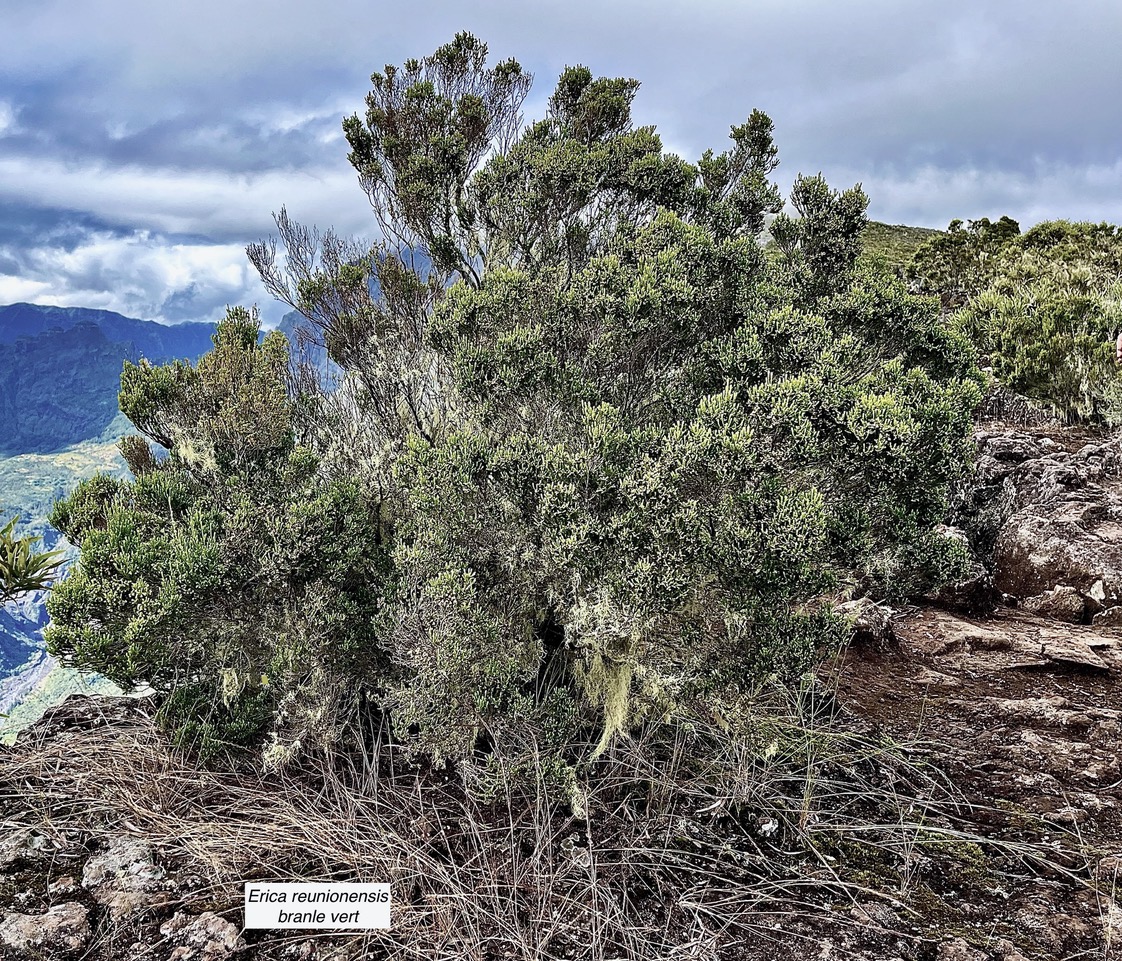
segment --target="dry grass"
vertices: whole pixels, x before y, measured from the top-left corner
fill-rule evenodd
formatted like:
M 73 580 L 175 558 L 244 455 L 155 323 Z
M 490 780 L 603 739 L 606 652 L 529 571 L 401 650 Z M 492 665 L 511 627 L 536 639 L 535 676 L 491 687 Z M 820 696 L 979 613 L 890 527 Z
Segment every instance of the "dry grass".
M 760 745 L 737 741 L 708 726 L 659 729 L 616 742 L 581 780 L 587 790 L 586 814 L 577 818 L 566 804 L 542 791 L 508 792 L 494 804 L 471 799 L 455 775 L 401 765 L 387 746 L 376 753 L 323 758 L 283 777 L 204 770 L 166 746 L 146 714 L 115 701 L 104 724 L 73 731 L 74 700 L 14 748 L 0 752 L 0 827 L 81 830 L 99 838 L 128 833 L 148 839 L 178 871 L 202 875 L 203 888 L 182 895 L 184 909 L 211 907 L 239 923 L 243 884 L 247 879 L 390 881 L 394 895 L 392 931 L 320 938 L 321 956 L 445 959 L 646 959 L 774 956 L 777 945 L 796 958 L 798 942 L 865 924 L 853 905 L 886 904 L 901 922 L 892 935 L 919 938 L 923 929 L 907 906 L 917 864 L 959 844 L 983 840 L 965 830 L 952 792 L 937 774 L 908 759 L 908 752 L 848 726 L 805 691 L 799 702 L 770 706 Z M 1031 868 L 1047 851 L 1005 845 L 993 858 Z M 280 957 L 293 939 L 254 934 L 260 957 Z

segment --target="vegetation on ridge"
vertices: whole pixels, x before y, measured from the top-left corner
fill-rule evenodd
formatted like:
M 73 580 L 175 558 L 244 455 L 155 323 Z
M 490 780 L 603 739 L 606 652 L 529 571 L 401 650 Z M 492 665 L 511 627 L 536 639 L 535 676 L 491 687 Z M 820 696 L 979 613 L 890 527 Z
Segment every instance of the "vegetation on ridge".
M 284 344 L 271 337 L 258 345 L 255 318 L 237 308 L 220 324 L 213 352 L 196 365 L 126 368 L 121 408 L 168 456 L 158 462 L 144 441 L 124 442 L 135 481 L 93 480 L 57 506 L 51 521 L 82 547 L 81 565 L 51 595 L 50 649 L 125 685 L 148 683 L 164 696 L 164 717 L 182 734 L 212 746 L 272 731 L 272 760 L 355 731 L 362 712 L 383 711 L 395 738 L 416 753 L 459 762 L 485 785 L 543 752 L 565 782 L 618 734 L 713 715 L 731 731 L 749 731 L 752 699 L 765 686 L 797 678 L 846 635 L 824 599 L 832 593 L 904 594 L 954 574 L 966 561 L 961 544 L 939 535 L 948 486 L 969 464 L 968 429 L 980 394 L 971 345 L 940 322 L 938 304 L 857 263 L 867 201 L 858 187 L 836 193 L 819 177 L 797 178 L 788 216 L 770 176 L 778 161 L 770 119 L 757 110 L 731 131 L 731 147 L 691 163 L 663 151 L 656 132 L 631 120 L 637 82 L 566 69 L 541 121 L 521 121 L 530 79 L 513 60 L 487 67 L 485 45 L 464 33 L 429 57 L 374 74 L 365 116 L 343 122 L 353 164 L 388 241 L 372 250 L 277 219 L 287 256 L 281 268 L 274 244 L 254 245 L 249 255 L 273 293 L 299 309 L 346 377 L 333 392 L 286 379 Z M 756 238 L 770 215 L 778 255 L 766 258 Z
M 1066 420 L 1122 422 L 1122 388 L 1115 360 L 1114 340 L 1122 330 L 1122 233 L 1113 225 L 1056 221 L 1040 223 L 1022 234 L 1016 221 L 1004 216 L 998 220 L 952 221 L 946 234 L 931 239 L 917 251 L 908 274 L 920 291 L 938 294 L 946 307 L 954 312 L 953 324 L 974 344 L 1000 381 L 1017 393 L 1045 403 Z

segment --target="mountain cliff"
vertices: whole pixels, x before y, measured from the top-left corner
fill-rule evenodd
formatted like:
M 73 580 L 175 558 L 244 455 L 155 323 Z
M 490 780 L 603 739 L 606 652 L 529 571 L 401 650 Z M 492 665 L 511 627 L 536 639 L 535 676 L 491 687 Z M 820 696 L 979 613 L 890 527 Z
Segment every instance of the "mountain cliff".
M 143 357 L 157 363 L 175 358 L 195 360 L 210 349 L 213 324 L 187 324 L 173 327 L 125 317 L 108 311 L 16 304 L 0 308 L 0 383 L 0 456 L 53 452 L 103 433 L 116 416 L 120 375 L 124 360 L 137 361 Z

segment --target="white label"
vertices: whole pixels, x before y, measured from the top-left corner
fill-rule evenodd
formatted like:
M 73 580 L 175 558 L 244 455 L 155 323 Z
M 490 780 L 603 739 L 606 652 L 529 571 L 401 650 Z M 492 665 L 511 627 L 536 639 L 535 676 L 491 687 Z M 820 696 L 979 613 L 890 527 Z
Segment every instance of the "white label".
M 390 883 L 293 883 L 247 882 L 245 886 L 245 928 L 286 929 L 388 929 L 390 925 Z

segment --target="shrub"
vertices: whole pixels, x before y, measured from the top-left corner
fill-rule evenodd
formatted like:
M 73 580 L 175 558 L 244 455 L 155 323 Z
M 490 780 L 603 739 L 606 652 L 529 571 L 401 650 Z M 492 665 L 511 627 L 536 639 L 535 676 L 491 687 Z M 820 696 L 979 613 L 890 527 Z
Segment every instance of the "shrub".
M 378 505 L 353 483 L 320 477 L 316 455 L 294 444 L 286 391 L 287 343 L 276 333 L 258 344 L 258 322 L 247 312 L 234 309 L 217 327 L 214 350 L 196 366 L 127 366 L 122 379 L 122 406 L 142 429 L 168 449 L 159 461 L 133 437 L 121 443 L 137 477 L 128 483 L 98 475 L 55 506 L 50 521 L 81 548 L 79 565 L 49 596 L 48 648 L 68 664 L 98 671 L 124 687 L 147 684 L 164 696 L 163 717 L 185 739 L 213 753 L 228 743 L 250 741 L 305 701 L 320 708 L 346 684 L 351 700 L 380 657 L 369 626 L 379 605 L 388 556 L 380 542 Z
M 959 309 L 952 323 L 975 344 L 1002 384 L 1021 395 L 1045 403 L 1066 420 L 1122 420 L 1118 404 L 1119 380 L 1114 361 L 1114 340 L 1122 326 L 1122 238 L 1114 226 L 1060 221 L 1040 223 L 1021 236 L 1016 223 L 1005 216 L 994 225 L 985 219 L 971 222 L 967 231 L 955 220 L 946 235 L 931 240 L 916 252 L 909 274 L 919 289 L 940 294 L 944 305 Z
M 619 734 L 711 709 L 733 719 L 761 686 L 793 680 L 844 639 L 845 627 L 828 612 L 831 591 L 906 592 L 955 567 L 926 549 L 945 511 L 947 485 L 968 466 L 968 430 L 979 395 L 972 351 L 961 335 L 938 324 L 938 303 L 855 266 L 867 200 L 858 188 L 835 193 L 819 178 L 800 178 L 774 258 L 757 241 L 767 217 L 780 211 L 770 119 L 758 111 L 731 131 L 731 148 L 692 164 L 664 152 L 654 129 L 634 126 L 630 109 L 638 84 L 571 67 L 563 72 L 544 119 L 523 126 L 519 112 L 530 80 L 512 60 L 487 68 L 485 45 L 464 33 L 430 57 L 373 75 L 366 115 L 344 121 L 351 159 L 388 239 L 372 250 L 277 219 L 288 265 L 278 267 L 274 243 L 253 245 L 249 256 L 272 291 L 304 313 L 310 335 L 345 373 L 335 392 L 319 391 L 307 376 L 282 391 L 281 344 L 235 311 L 198 367 L 126 368 L 121 408 L 171 454 L 156 467 L 137 450 L 138 480 L 86 507 L 92 487 L 59 511 L 90 514 L 81 568 L 55 601 L 54 649 L 168 691 L 180 726 L 196 723 L 201 705 L 238 708 L 207 736 L 252 732 L 269 714 L 278 737 L 270 756 L 280 759 L 313 729 L 333 734 L 361 699 L 389 712 L 394 735 L 414 751 L 486 771 L 529 770 L 532 756 L 567 784 L 586 740 L 598 756 Z M 143 616 L 121 597 L 144 597 Z

